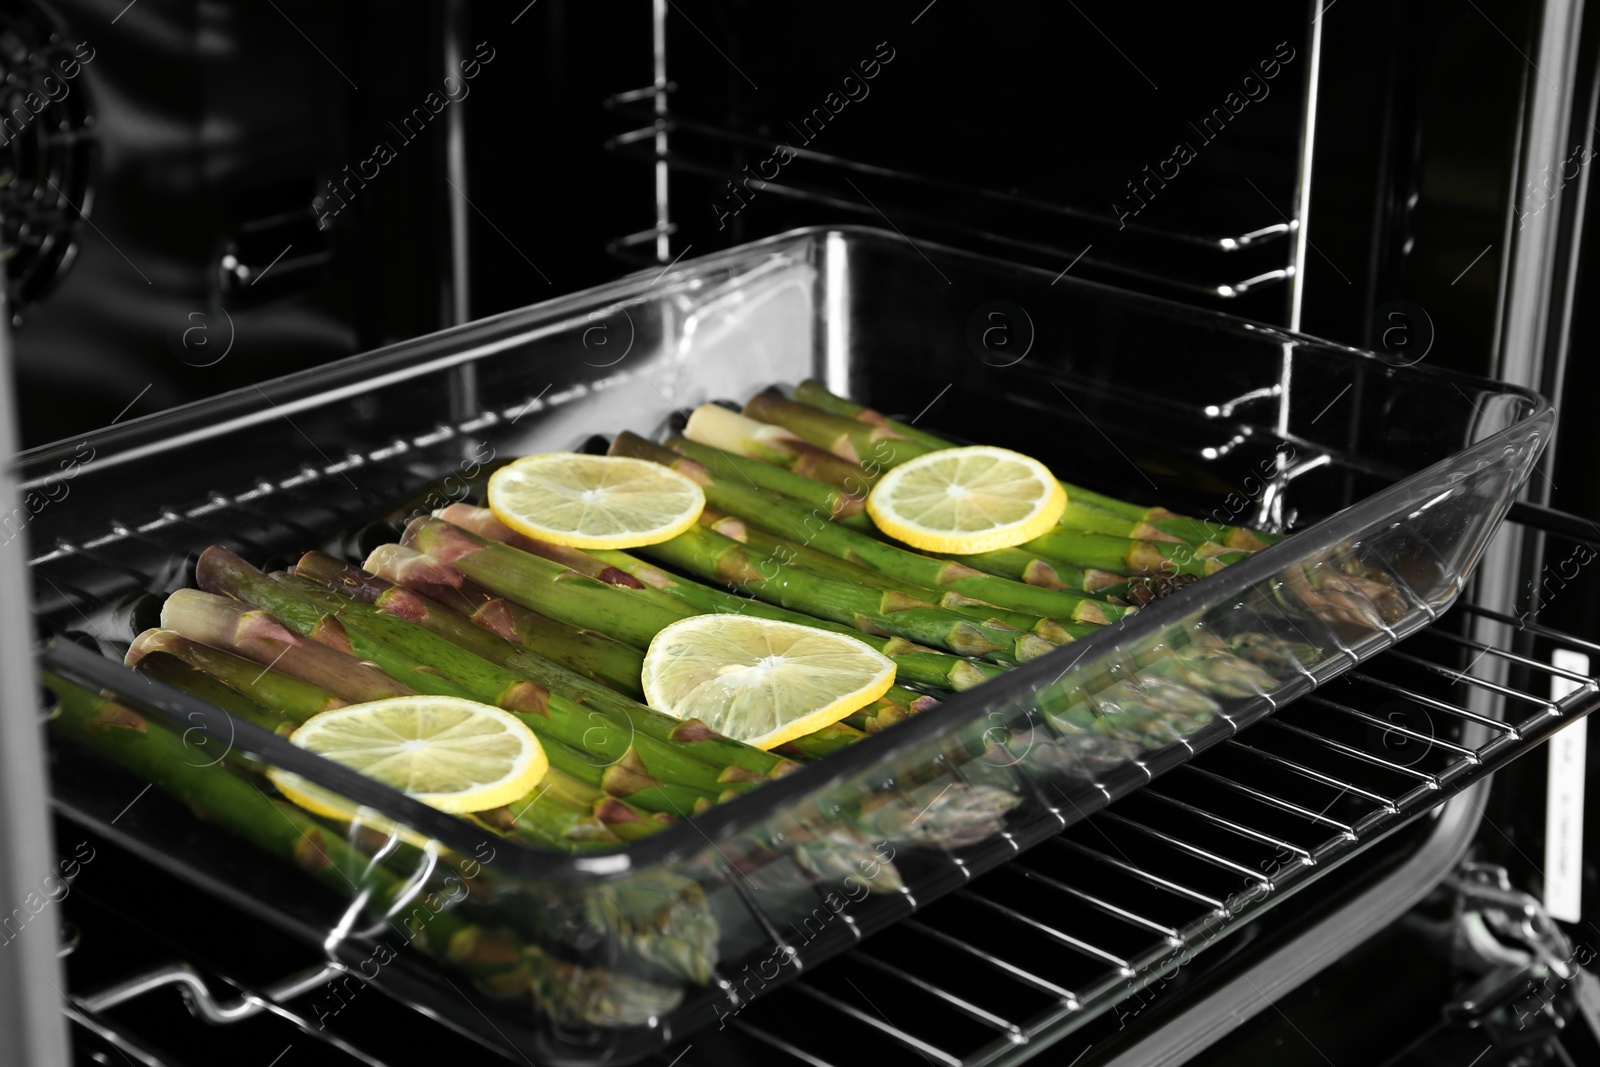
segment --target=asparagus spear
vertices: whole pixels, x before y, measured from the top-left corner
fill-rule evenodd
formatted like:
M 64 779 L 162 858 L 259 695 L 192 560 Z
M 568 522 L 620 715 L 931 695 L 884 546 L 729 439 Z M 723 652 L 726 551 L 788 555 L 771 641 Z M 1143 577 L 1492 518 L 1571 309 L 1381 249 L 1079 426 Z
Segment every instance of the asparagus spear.
M 402 585 L 459 613 L 485 629 L 578 673 L 635 699 L 643 699 L 639 683 L 643 656 L 637 649 L 599 633 L 566 625 L 493 593 L 457 572 L 446 582 L 429 579 L 447 565 L 432 561 L 420 566 L 412 562 L 421 554 L 398 544 L 383 544 L 372 552 L 363 566 L 389 582 Z
M 1069 627 L 1050 619 L 1005 610 L 952 591 L 941 592 L 904 581 L 882 572 L 870 570 L 753 526 L 739 519 L 712 511 L 704 511 L 700 523 L 744 545 L 763 563 L 795 566 L 818 575 L 872 589 L 900 592 L 968 618 L 1030 632 L 1055 644 L 1065 643 L 1093 630 L 1093 624 L 1075 624 Z
M 834 415 L 853 419 L 872 425 L 889 427 L 904 436 L 933 448 L 949 447 L 949 443 L 936 435 L 910 424 L 890 419 L 879 411 L 852 401 L 829 391 L 813 378 L 799 383 L 792 391 L 792 400 L 820 409 Z
M 345 705 L 343 701 L 298 680 L 219 651 L 199 646 L 168 631 L 150 630 L 136 640 L 127 660 L 130 665 L 268 729 L 287 734 L 314 711 Z M 543 794 L 537 791 L 506 808 L 477 814 L 476 821 L 533 841 L 540 846 L 562 850 L 616 846 L 622 840 L 610 832 L 593 811 L 580 807 L 563 810 L 555 803 L 537 803 Z M 222 668 L 228 678 L 227 686 L 218 680 L 223 675 L 204 672 L 203 664 Z M 547 791 L 551 773 L 561 777 L 558 772 L 549 772 L 539 788 Z
M 875 848 L 872 840 L 843 820 L 800 819 L 791 814 L 773 820 L 761 830 L 723 842 L 690 862 L 688 868 L 705 872 L 700 877 L 728 879 L 727 869 L 740 881 L 763 891 L 779 892 L 856 877 L 875 893 L 897 892 L 905 887 L 897 868 Z
M 302 722 L 316 713 L 345 706 L 347 702 L 322 689 L 296 678 L 227 652 L 194 642 L 171 630 L 151 629 L 138 635 L 125 658 L 126 665 L 136 666 L 150 653 L 166 653 L 186 663 L 257 703 L 273 710 L 291 722 Z
M 430 615 L 420 598 L 406 590 L 405 615 L 394 615 L 301 578 L 274 576 L 296 596 L 345 620 L 348 628 L 355 627 L 445 673 L 465 686 L 483 693 L 508 692 L 518 683 L 531 683 L 538 692 L 539 706 L 509 707 L 545 741 L 557 741 L 598 758 L 636 767 L 644 773 L 712 794 L 761 781 L 762 775 L 725 762 L 730 746 L 708 750 L 706 756 L 720 761 L 715 764 L 655 736 L 655 732 L 683 737 L 709 734 L 702 724 L 677 720 L 640 706 L 630 716 L 625 700 L 591 682 L 593 703 L 583 704 L 551 689 L 533 675 L 580 684 L 584 681 L 546 661 L 542 665 L 532 656 L 441 608 Z M 461 645 L 422 624 L 427 618 L 466 641 Z M 778 760 L 759 760 L 770 769 L 778 766 Z M 711 735 L 707 741 L 727 740 Z
M 366 625 L 355 626 L 347 616 L 335 615 L 290 591 L 228 550 L 214 545 L 203 552 L 196 564 L 196 579 L 202 590 L 231 597 L 269 613 L 295 632 L 368 661 L 423 693 L 469 699 L 515 711 L 535 712 L 544 706 L 545 693 L 535 684 L 489 664 L 472 662 L 458 649 L 448 653 L 433 644 L 406 640 L 413 635 L 387 628 L 396 644 L 383 640 Z
M 738 542 L 704 527 L 695 527 L 670 540 L 641 549 L 643 553 L 707 581 L 721 581 L 776 605 L 882 636 L 895 636 L 964 656 L 999 658 L 1000 663 L 1033 659 L 1056 647 L 1055 643 L 1018 629 L 974 621 L 900 592 L 872 590 L 799 569 L 773 566 L 769 576 Z
M 778 494 L 808 506 L 821 508 L 835 521 L 866 530 L 872 529 L 871 520 L 864 515 L 865 493 L 852 493 L 764 461 L 722 451 L 714 447 L 700 444 L 683 437 L 673 437 L 666 442 L 668 447 L 722 477 L 743 478 L 757 488 Z
M 865 736 L 863 731 L 845 721 L 828 726 L 778 747 L 779 751 L 796 759 L 809 761 L 822 758 L 859 740 Z
M 212 822 L 278 860 L 296 866 L 342 897 L 364 896 L 367 914 L 378 925 L 410 912 L 404 924 L 410 943 L 461 970 L 480 987 L 502 996 L 531 993 L 538 1008 L 562 1025 L 589 1027 L 639 1026 L 675 1007 L 683 995 L 678 988 L 557 959 L 536 946 L 523 945 L 504 932 L 473 924 L 448 905 L 423 907 L 416 885 L 378 865 L 296 806 L 272 800 L 251 783 L 219 765 L 196 766 L 180 737 L 129 709 L 47 674 L 45 680 L 61 699 L 61 710 L 50 723 L 53 730 L 153 783 Z
M 401 544 L 422 553 L 424 558 L 408 562 L 407 573 L 426 572 L 429 582 L 448 584 L 461 574 L 500 595 L 572 626 L 598 630 L 641 650 L 647 648 L 654 635 L 667 625 L 695 612 L 676 605 L 660 603 L 584 576 L 563 565 L 498 543 L 447 521 L 422 517 L 407 526 Z M 449 568 L 429 568 L 434 560 Z M 401 579 L 404 585 L 415 579 Z
M 540 783 L 540 792 L 526 803 L 549 803 L 589 812 L 624 842 L 631 842 L 651 835 L 672 824 L 675 820 L 670 816 L 648 811 L 580 781 L 576 778 L 552 769 Z M 522 802 L 512 806 L 513 815 L 521 810 Z
M 946 588 L 1001 607 L 1063 622 L 1110 622 L 1123 616 L 1128 609 L 1068 591 L 1044 589 L 984 574 L 964 565 L 923 556 L 827 521 L 823 516 L 792 503 L 708 474 L 702 486 L 709 506 L 736 515 L 750 524 L 797 539 L 830 554 L 929 588 Z M 680 457 L 626 431 L 613 439 L 610 453 L 652 460 L 672 466 Z
M 845 723 L 865 734 L 876 733 L 906 718 L 910 712 L 905 708 L 887 700 L 880 700 L 845 719 Z
M 129 663 L 143 674 L 190 693 L 226 711 L 235 718 L 250 722 L 284 736 L 292 732 L 295 725 L 292 721 L 252 700 L 213 677 L 202 672 L 172 653 L 153 648 L 146 648 L 134 660 L 130 654 Z M 194 739 L 193 744 L 201 749 L 212 740 L 207 736 Z M 231 738 L 222 744 L 231 747 Z
M 861 631 L 886 636 L 896 636 L 961 655 L 980 656 L 1001 655 L 1001 663 L 1031 658 L 1048 651 L 1055 643 L 1005 626 L 967 620 L 937 609 L 931 604 L 894 592 L 875 594 L 869 589 L 830 580 L 824 576 L 775 568 L 774 578 L 767 580 L 736 543 L 709 529 L 695 528 L 667 542 L 639 550 L 706 580 L 748 590 L 752 595 L 812 618 L 792 620 L 815 626 L 821 620 L 836 623 L 841 632 Z M 579 553 L 512 532 L 485 510 L 455 505 L 441 513 L 441 518 L 545 559 L 568 564 L 574 554 L 583 557 L 588 570 L 608 569 L 629 573 L 629 565 L 620 561 L 617 554 L 602 552 Z M 1040 627 L 1051 633 L 1061 632 L 1059 627 Z
M 545 607 L 548 613 L 572 625 L 607 628 L 612 620 L 624 620 L 628 642 L 643 649 L 658 630 L 679 618 L 702 612 L 740 612 L 851 633 L 895 660 L 900 679 L 947 689 L 967 689 L 1001 672 L 1002 667 L 949 656 L 900 639 L 882 639 L 686 581 L 681 581 L 626 553 L 604 553 L 605 559 L 680 605 L 675 609 L 664 608 L 627 591 L 586 582 L 582 577 L 557 565 L 439 519 L 417 519 L 406 529 L 405 544 L 426 553 L 420 559 L 444 563 L 513 601 Z M 586 595 L 581 604 L 571 594 L 577 589 Z M 438 581 L 449 581 L 448 575 L 439 573 Z
M 1078 566 L 1118 571 L 1130 575 L 1192 574 L 1198 576 L 1209 575 L 1243 557 L 1243 552 L 1223 552 L 1208 557 L 1184 544 L 1135 540 L 1079 531 L 1058 526 L 1022 546 L 1025 550 Z
M 938 449 L 903 433 L 888 424 L 873 424 L 833 414 L 807 404 L 785 399 L 769 393 L 754 396 L 745 406 L 744 413 L 749 418 L 781 427 L 798 437 L 845 460 L 874 468 L 888 469 Z
M 1148 523 L 1164 532 L 1196 545 L 1215 540 L 1229 549 L 1250 551 L 1258 550 L 1282 539 L 1281 535 L 1187 517 L 1160 507 L 1145 507 L 1102 494 L 1062 481 L 1070 501 L 1097 508 L 1135 523 Z M 890 429 L 920 444 L 934 449 L 952 447 L 952 443 L 934 434 L 888 418 L 880 413 L 833 394 L 812 379 L 795 386 L 792 399 L 835 415 Z
M 960 563 L 985 573 L 1044 588 L 1079 591 L 1103 598 L 1124 597 L 1129 589 L 1126 575 L 1091 567 L 1082 567 L 1058 560 L 1051 560 L 1020 546 L 964 555 L 936 554 L 940 558 Z
M 785 469 L 806 478 L 832 486 L 854 496 L 865 497 L 876 477 L 858 465 L 836 457 L 781 428 L 739 414 L 716 404 L 706 404 L 691 413 L 683 437 L 689 441 L 733 455 L 759 460 Z
M 781 758 L 716 733 L 699 720 L 674 718 L 638 703 L 479 628 L 419 594 L 367 574 L 326 554 L 310 551 L 295 565 L 295 575 L 323 584 L 345 596 L 424 627 L 480 657 L 522 675 L 551 691 L 551 719 L 555 718 L 557 704 L 568 702 L 593 709 L 579 742 L 587 745 L 599 726 L 630 737 L 637 735 L 680 745 L 699 761 L 723 768 L 722 783 L 753 781 L 786 773 L 795 768 Z M 331 610 L 339 603 L 306 591 L 307 597 Z
M 961 556 L 938 554 L 941 558 L 950 559 L 986 573 L 1050 589 L 1075 590 L 1103 597 L 1120 596 L 1127 589 L 1126 577 L 1121 574 L 1052 561 L 1019 548 L 1010 548 Z M 827 568 L 821 561 L 828 560 L 854 573 L 850 580 L 861 580 L 860 575 L 868 572 L 810 548 L 760 531 L 753 534 L 731 532 L 721 527 L 726 523 L 738 523 L 743 531 L 749 529 L 737 519 L 710 510 L 702 515 L 702 523 L 747 543 L 753 539 L 769 538 L 784 543 L 786 552 L 799 555 L 808 569 L 823 571 Z M 729 467 L 730 457 L 718 450 L 675 439 L 669 445 L 707 470 L 724 475 L 743 472 Z M 815 490 L 830 493 L 838 490 L 807 479 L 798 479 L 816 488 L 807 492 L 785 491 L 784 487 L 766 483 L 759 478 L 751 480 L 759 487 L 769 489 L 797 502 L 815 505 L 826 502 Z M 906 583 L 898 583 L 902 591 L 913 592 L 919 588 Z M 743 464 L 761 467 L 760 461 L 740 457 Z M 679 472 L 695 478 L 693 471 L 678 465 Z M 716 457 L 724 458 L 725 463 L 708 462 Z M 1123 521 L 1123 526 L 1132 528 L 1139 525 Z M 1029 628 L 1013 621 L 1018 628 Z M 1112 523 L 1121 521 L 1112 516 Z
M 418 690 L 437 695 L 454 696 L 499 706 L 519 715 L 540 736 L 552 764 L 593 784 L 654 810 L 655 797 L 664 793 L 684 802 L 689 811 L 718 796 L 716 783 L 703 787 L 656 776 L 634 748 L 624 742 L 621 755 L 609 755 L 620 740 L 613 731 L 598 731 L 578 748 L 569 748 L 566 738 L 589 729 L 582 710 L 563 704 L 559 715 L 552 714 L 549 691 L 412 624 L 374 611 L 354 620 L 359 604 L 344 601 L 337 616 L 285 587 L 227 550 L 214 545 L 202 554 L 195 570 L 200 584 L 209 591 L 231 594 L 268 611 L 296 632 L 343 645 L 354 654 L 415 683 Z M 663 762 L 675 771 L 693 776 L 696 764 L 715 775 L 714 769 L 670 748 Z M 582 746 L 606 749 L 604 769 L 595 766 Z
M 608 954 L 614 945 L 630 963 L 642 963 L 654 971 L 703 985 L 711 980 L 718 957 L 719 929 L 700 883 L 673 872 L 657 868 L 643 870 L 606 882 L 569 887 L 519 887 L 507 912 L 538 939 L 589 949 L 598 941 Z
M 462 504 L 454 504 L 440 511 L 438 518 L 459 527 L 581 575 L 635 592 L 637 596 L 681 617 L 684 612 L 675 599 L 654 586 L 640 581 L 631 573 L 600 553 L 584 551 L 525 536 L 501 523 L 488 509 Z M 640 642 L 630 639 L 628 643 L 642 649 L 647 648 L 649 637 Z
M 373 665 L 294 633 L 266 612 L 253 610 L 231 599 L 192 589 L 180 589 L 171 594 L 162 607 L 161 626 L 201 644 L 231 651 L 326 690 L 353 704 L 415 693 Z

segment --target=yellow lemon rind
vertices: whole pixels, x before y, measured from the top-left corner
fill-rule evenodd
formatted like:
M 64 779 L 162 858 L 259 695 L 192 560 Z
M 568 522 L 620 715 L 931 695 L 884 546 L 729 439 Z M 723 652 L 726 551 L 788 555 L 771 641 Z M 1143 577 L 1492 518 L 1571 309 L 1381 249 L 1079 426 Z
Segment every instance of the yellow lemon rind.
M 592 536 L 542 526 L 519 513 L 505 508 L 496 491 L 497 484 L 503 484 L 513 476 L 517 463 L 527 460 L 542 459 L 563 453 L 540 453 L 524 457 L 495 471 L 490 478 L 485 495 L 488 508 L 500 522 L 522 535 L 556 545 L 578 549 L 623 550 L 662 543 L 687 531 L 696 525 L 705 506 L 704 490 L 682 474 L 657 464 L 660 474 L 670 479 L 676 479 L 692 490 L 697 499 L 697 505 L 670 524 L 647 531 L 631 531 L 626 534 L 611 536 Z M 649 461 L 631 460 L 642 464 Z
M 965 535 L 941 532 L 901 521 L 884 502 L 891 499 L 895 481 L 886 477 L 869 493 L 865 506 L 868 516 L 881 532 L 917 550 L 957 555 L 970 555 L 1021 545 L 1049 531 L 1059 522 L 1068 502 L 1067 493 L 1052 474 L 1047 481 L 1048 501 L 1025 521 L 992 530 Z M 927 456 L 948 458 L 948 450 L 941 450 Z
M 449 814 L 470 814 L 504 806 L 532 792 L 547 774 L 549 767 L 548 755 L 535 734 L 512 713 L 487 705 L 478 705 L 481 713 L 493 717 L 509 730 L 521 736 L 528 757 L 524 766 L 515 773 L 471 791 L 448 794 L 413 794 L 414 798 Z M 267 776 L 287 799 L 313 814 L 342 821 L 352 821 L 362 809 L 334 793 L 293 773 L 277 768 L 268 768 Z M 308 719 L 290 737 L 291 742 L 316 730 L 333 716 L 347 717 L 376 705 L 396 701 L 419 702 L 477 703 L 453 698 L 418 695 L 369 702 L 323 712 Z M 388 821 L 373 813 L 377 821 Z

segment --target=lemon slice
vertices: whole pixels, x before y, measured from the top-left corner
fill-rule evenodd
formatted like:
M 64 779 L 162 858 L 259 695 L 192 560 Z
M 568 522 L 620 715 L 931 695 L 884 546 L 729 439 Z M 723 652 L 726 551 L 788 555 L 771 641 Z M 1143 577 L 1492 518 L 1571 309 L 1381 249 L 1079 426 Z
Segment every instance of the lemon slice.
M 982 446 L 946 449 L 929 453 L 890 469 L 870 492 L 865 509 L 880 531 L 918 550 L 957 554 L 974 554 L 1022 544 L 1048 531 L 1060 520 L 1067 502 L 1066 493 L 1049 469 L 1035 459 L 1003 448 Z
M 894 682 L 895 663 L 853 637 L 791 623 L 727 614 L 709 614 L 685 618 L 662 629 L 650 644 L 643 663 L 642 686 L 648 704 L 679 718 L 698 718 L 713 729 L 761 749 L 770 749 L 843 719 L 884 694 Z
M 323 712 L 311 717 L 290 736 L 291 743 L 374 778 L 432 806 L 451 813 L 472 813 L 502 806 L 531 792 L 549 769 L 546 754 L 532 731 L 513 715 L 497 708 L 458 698 L 420 695 L 385 699 Z M 356 809 L 347 801 L 295 774 L 274 768 L 267 775 L 288 799 L 316 814 L 347 820 Z
M 490 510 L 502 523 L 527 536 L 572 548 L 623 549 L 661 543 L 693 527 L 706 503 L 701 487 L 676 471 L 652 462 L 633 458 L 566 453 L 546 453 L 521 458 L 494 472 L 488 484 L 487 499 Z

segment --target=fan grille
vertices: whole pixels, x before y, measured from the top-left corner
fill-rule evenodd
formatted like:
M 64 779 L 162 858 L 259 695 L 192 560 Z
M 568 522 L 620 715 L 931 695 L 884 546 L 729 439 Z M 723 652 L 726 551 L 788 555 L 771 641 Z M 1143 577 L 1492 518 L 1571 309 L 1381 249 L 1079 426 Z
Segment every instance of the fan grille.
M 89 128 L 92 124 L 79 56 L 60 31 L 60 20 L 32 0 L 13 1 L 0 10 L 0 258 L 5 264 L 6 295 L 14 311 L 45 296 L 74 259 L 79 221 L 90 211 Z

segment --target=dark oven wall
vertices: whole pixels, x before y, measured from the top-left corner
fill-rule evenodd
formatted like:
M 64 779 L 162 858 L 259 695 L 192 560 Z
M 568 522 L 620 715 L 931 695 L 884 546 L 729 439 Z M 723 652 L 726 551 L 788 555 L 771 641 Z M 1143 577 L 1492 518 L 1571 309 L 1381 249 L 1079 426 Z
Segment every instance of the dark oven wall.
M 0 70 L 7 74 L 0 142 L 0 210 L 25 444 L 38 444 L 438 329 L 473 313 L 533 302 L 553 291 L 531 266 L 537 262 L 565 292 L 617 272 L 598 236 L 611 199 L 595 184 L 602 75 L 616 76 L 631 26 L 638 41 L 633 70 L 648 70 L 649 18 L 620 18 L 602 35 L 595 15 L 550 0 L 518 21 L 497 6 L 492 20 L 443 3 L 171 2 L 112 0 L 15 0 L 0 9 Z M 472 239 L 491 243 L 472 285 L 483 297 L 464 309 L 453 298 L 452 217 Z M 448 169 L 453 122 L 485 161 L 478 173 Z M 564 44 L 570 29 L 604 44 L 581 57 Z M 573 204 L 574 188 L 593 196 L 593 203 Z
M 1255 2 L 1242 12 L 1168 11 L 1157 34 L 1138 10 L 1021 5 L 979 18 L 954 0 L 886 5 L 713 3 L 584 5 L 571 0 L 488 6 L 453 3 L 128 3 L 124 0 L 18 0 L 0 14 L 10 113 L 22 107 L 19 130 L 0 146 L 10 292 L 26 444 L 43 442 L 593 284 L 657 259 L 659 233 L 670 257 L 696 254 L 804 224 L 863 223 L 1280 321 L 1286 316 L 1287 218 L 1293 214 L 1307 26 L 1298 6 Z M 660 103 L 668 153 L 666 209 L 657 210 L 654 95 L 651 88 L 653 7 L 665 11 L 668 88 Z

